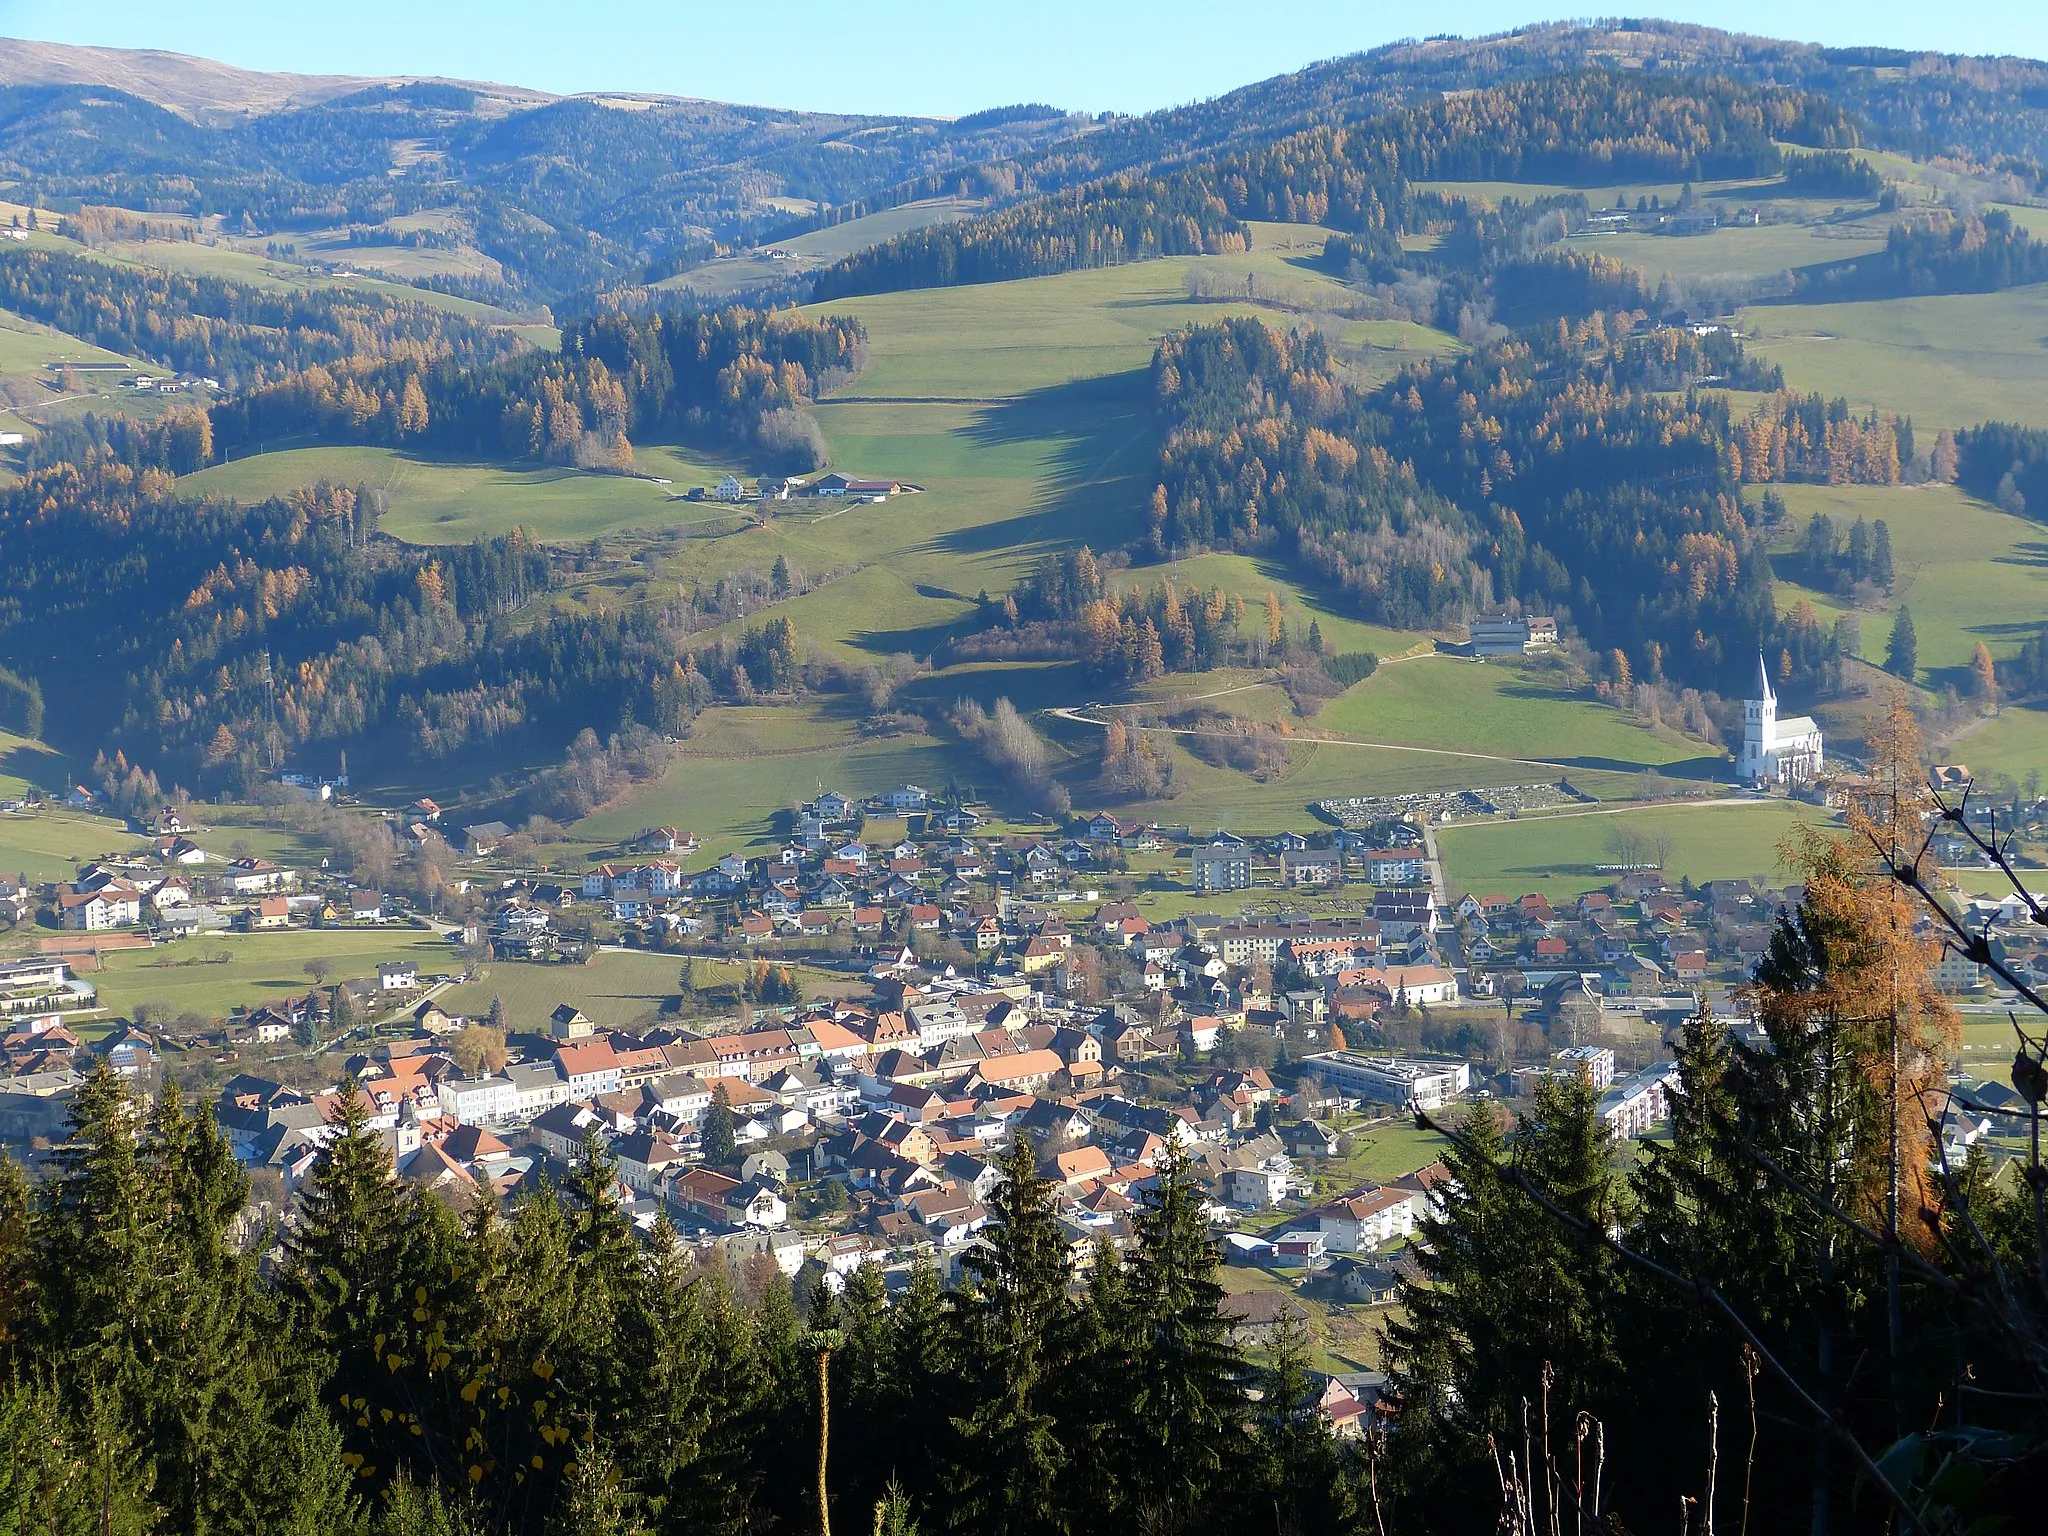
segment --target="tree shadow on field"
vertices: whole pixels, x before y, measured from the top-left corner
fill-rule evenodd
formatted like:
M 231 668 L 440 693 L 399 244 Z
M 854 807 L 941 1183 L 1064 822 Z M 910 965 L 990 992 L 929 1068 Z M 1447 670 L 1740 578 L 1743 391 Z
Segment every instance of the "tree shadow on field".
M 63 784 L 66 776 L 66 760 L 58 753 L 39 744 L 23 742 L 0 753 L 0 775 L 16 777 L 33 786 L 47 790 L 54 790 Z
M 1086 545 L 1099 550 L 1127 543 L 1143 526 L 1146 498 L 1156 460 L 1157 427 L 1150 403 L 1149 370 L 1140 369 L 1047 387 L 983 408 L 966 434 L 979 445 L 1052 444 L 1052 472 L 1028 512 L 940 535 L 927 547 L 938 552 L 967 556 L 1009 551 L 1039 555 Z
M 1994 557 L 1993 563 L 2037 569 L 2048 568 L 2048 542 L 2033 540 L 2014 544 L 2010 553 Z

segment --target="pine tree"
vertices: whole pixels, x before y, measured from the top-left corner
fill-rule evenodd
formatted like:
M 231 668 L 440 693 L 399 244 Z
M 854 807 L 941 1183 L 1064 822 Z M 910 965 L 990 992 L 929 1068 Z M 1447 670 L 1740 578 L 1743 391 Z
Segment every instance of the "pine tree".
M 1398 1411 L 1389 1471 L 1430 1522 L 1447 1523 L 1469 1500 L 1469 1480 L 1487 1470 L 1486 1435 L 1519 1432 L 1521 1402 L 1537 1397 L 1546 1365 L 1557 1373 L 1555 1404 L 1598 1409 L 1615 1376 L 1612 1296 L 1618 1281 L 1602 1249 L 1583 1243 L 1507 1176 L 1508 1150 L 1489 1104 L 1476 1104 L 1461 1123 L 1459 1139 L 1443 1155 L 1452 1180 L 1443 1209 L 1418 1223 L 1418 1281 L 1401 1285 L 1404 1317 L 1386 1326 L 1384 1357 Z M 1604 1134 L 1589 1080 L 1546 1082 L 1531 1115 L 1516 1122 L 1512 1165 L 1572 1217 L 1600 1228 L 1616 1219 Z
M 1129 1481 L 1139 1524 L 1158 1532 L 1206 1529 L 1214 1502 L 1238 1472 L 1245 1439 L 1244 1361 L 1229 1339 L 1229 1324 L 1220 1307 L 1224 1293 L 1216 1278 L 1220 1261 L 1185 1154 L 1176 1145 L 1168 1154 L 1135 1220 L 1136 1244 L 1131 1265 L 1129 1306 L 1134 1325 Z
M 665 1218 L 658 1221 L 648 1240 L 645 1277 L 638 1288 L 640 1308 L 628 1339 L 634 1394 L 615 1440 L 620 1465 L 629 1469 L 650 1524 L 661 1527 L 668 1511 L 676 1506 L 685 1480 L 694 1477 L 710 1423 L 710 1403 L 705 1380 L 708 1340 L 689 1258 L 680 1249 L 675 1232 Z
M 417 1483 L 409 1476 L 400 1476 L 386 1491 L 383 1504 L 372 1523 L 372 1536 L 481 1536 L 480 1528 L 469 1519 L 463 1505 L 446 1497 L 437 1482 Z
M 644 1536 L 645 1528 L 635 1518 L 634 1504 L 618 1465 L 593 1439 L 578 1447 L 577 1458 L 565 1480 L 561 1509 L 552 1527 L 557 1536 Z
M 1894 557 L 1888 526 L 1884 519 L 1876 519 L 1873 525 L 1873 532 L 1870 571 L 1872 581 L 1885 591 L 1890 593 L 1895 581 Z
M 1066 1321 L 1066 1244 L 1052 1210 L 1050 1184 L 1038 1173 L 1032 1138 L 1020 1132 L 997 1163 L 1001 1178 L 988 1199 L 991 1221 L 982 1234 L 985 1242 L 964 1259 L 968 1280 L 960 1301 L 966 1363 L 976 1376 L 967 1386 L 970 1407 L 952 1422 L 957 1434 L 948 1480 L 959 1522 L 971 1528 L 1009 1536 L 1030 1536 L 1063 1528 L 1055 1490 L 1064 1453 L 1051 1409 L 1059 1361 L 1049 1354 Z
M 733 1161 L 737 1149 L 735 1120 L 724 1086 L 720 1085 L 713 1090 L 712 1102 L 706 1112 L 700 1128 L 700 1148 L 702 1160 L 709 1167 L 721 1167 Z
M 1359 1513 L 1336 1441 L 1318 1409 L 1319 1384 L 1308 1368 L 1309 1340 L 1300 1323 L 1289 1320 L 1274 1342 L 1269 1362 L 1259 1374 L 1260 1399 L 1254 1416 L 1259 1456 L 1256 1503 L 1273 1509 L 1276 1530 L 1288 1536 L 1351 1530 Z
M 369 1107 L 352 1079 L 341 1088 L 333 1137 L 315 1161 L 309 1186 L 300 1195 L 299 1218 L 286 1237 L 283 1262 L 287 1295 L 303 1309 L 303 1320 L 319 1336 L 336 1341 L 356 1334 L 386 1303 L 385 1294 L 397 1279 L 391 1242 L 400 1227 L 400 1192 L 384 1137 L 368 1125 Z
M 1917 637 L 1909 609 L 1902 603 L 1897 611 L 1887 648 L 1884 666 L 1885 671 L 1909 683 L 1915 680 L 1917 673 Z

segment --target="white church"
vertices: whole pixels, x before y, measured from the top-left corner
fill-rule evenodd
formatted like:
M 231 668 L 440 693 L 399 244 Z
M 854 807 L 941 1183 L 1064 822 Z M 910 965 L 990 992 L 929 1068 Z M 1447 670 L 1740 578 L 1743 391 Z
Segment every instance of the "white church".
M 1744 739 L 1737 761 L 1737 778 L 1752 785 L 1796 788 L 1813 782 L 1820 773 L 1823 756 L 1823 732 L 1814 720 L 1805 716 L 1778 718 L 1778 702 L 1761 656 L 1759 660 L 1759 696 L 1745 701 Z

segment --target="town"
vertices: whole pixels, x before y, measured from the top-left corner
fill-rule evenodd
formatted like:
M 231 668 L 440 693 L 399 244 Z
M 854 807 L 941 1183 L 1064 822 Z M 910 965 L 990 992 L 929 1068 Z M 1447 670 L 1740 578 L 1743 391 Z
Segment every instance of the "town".
M 287 1211 L 355 1099 L 401 1179 L 461 1209 L 561 1182 L 591 1144 L 604 1150 L 637 1225 L 667 1221 L 705 1262 L 769 1262 L 791 1280 L 837 1286 L 860 1264 L 900 1289 L 922 1263 L 952 1281 L 984 1224 L 999 1151 L 1028 1136 L 1052 1184 L 1075 1271 L 1084 1273 L 1100 1241 L 1129 1242 L 1131 1217 L 1170 1149 L 1189 1159 L 1236 1282 L 1227 1303 L 1249 1342 L 1290 1318 L 1319 1325 L 1330 1350 L 1332 1424 L 1355 1429 L 1379 1385 L 1376 1371 L 1342 1368 L 1358 1318 L 1386 1306 L 1445 1169 L 1412 1116 L 1475 1097 L 1523 1107 L 1546 1077 L 1584 1075 L 1617 1143 L 1660 1134 L 1677 1080 L 1669 1044 L 1704 1005 L 1738 1038 L 1755 1029 L 1743 985 L 1796 892 L 1741 881 L 1673 882 L 1642 860 L 1569 905 L 1509 892 L 1448 894 L 1430 846 L 1437 827 L 1572 802 L 1569 784 L 1355 799 L 1317 807 L 1318 828 L 1253 839 L 1092 814 L 1044 835 L 1004 829 L 987 806 L 907 783 L 866 798 L 822 791 L 787 817 L 788 841 L 767 855 L 701 858 L 688 831 L 650 826 L 577 878 L 522 873 L 517 835 L 497 821 L 454 828 L 432 800 L 392 813 L 408 835 L 461 850 L 444 909 L 250 855 L 216 859 L 192 824 L 205 808 L 165 806 L 150 820 L 146 855 L 90 863 L 63 886 L 0 882 L 11 915 L 57 933 L 0 967 L 5 1056 L 0 1133 L 32 1165 L 62 1141 L 70 1099 L 99 1060 L 145 1090 L 168 1078 L 205 1095 L 263 1202 Z M 116 1019 L 97 1003 L 96 968 L 134 948 L 175 955 L 227 930 L 275 944 L 311 932 L 405 935 L 404 952 L 360 976 L 333 976 L 212 1020 Z M 615 955 L 668 958 L 674 993 L 627 1024 L 595 1023 L 586 981 Z M 2026 912 L 2013 900 L 1974 905 L 2022 976 L 2048 973 Z M 1949 1152 L 1994 1148 L 1989 1120 L 1952 1109 L 1942 1127 Z M 479 976 L 538 1004 L 464 1009 Z M 1959 995 L 1982 988 L 1980 967 L 1950 956 L 1938 981 Z M 347 785 L 300 778 L 292 792 L 329 804 Z

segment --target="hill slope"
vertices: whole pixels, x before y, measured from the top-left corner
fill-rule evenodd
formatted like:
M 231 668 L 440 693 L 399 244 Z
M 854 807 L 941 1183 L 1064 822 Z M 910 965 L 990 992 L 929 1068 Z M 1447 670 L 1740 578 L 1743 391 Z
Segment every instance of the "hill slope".
M 261 114 L 314 105 L 372 87 L 405 84 L 424 77 L 375 78 L 250 70 L 208 59 L 164 51 L 79 46 L 0 37 L 0 86 L 85 85 L 107 87 L 201 121 L 249 112 Z M 504 106 L 531 106 L 555 99 L 551 94 L 519 87 L 463 81 L 453 83 Z

